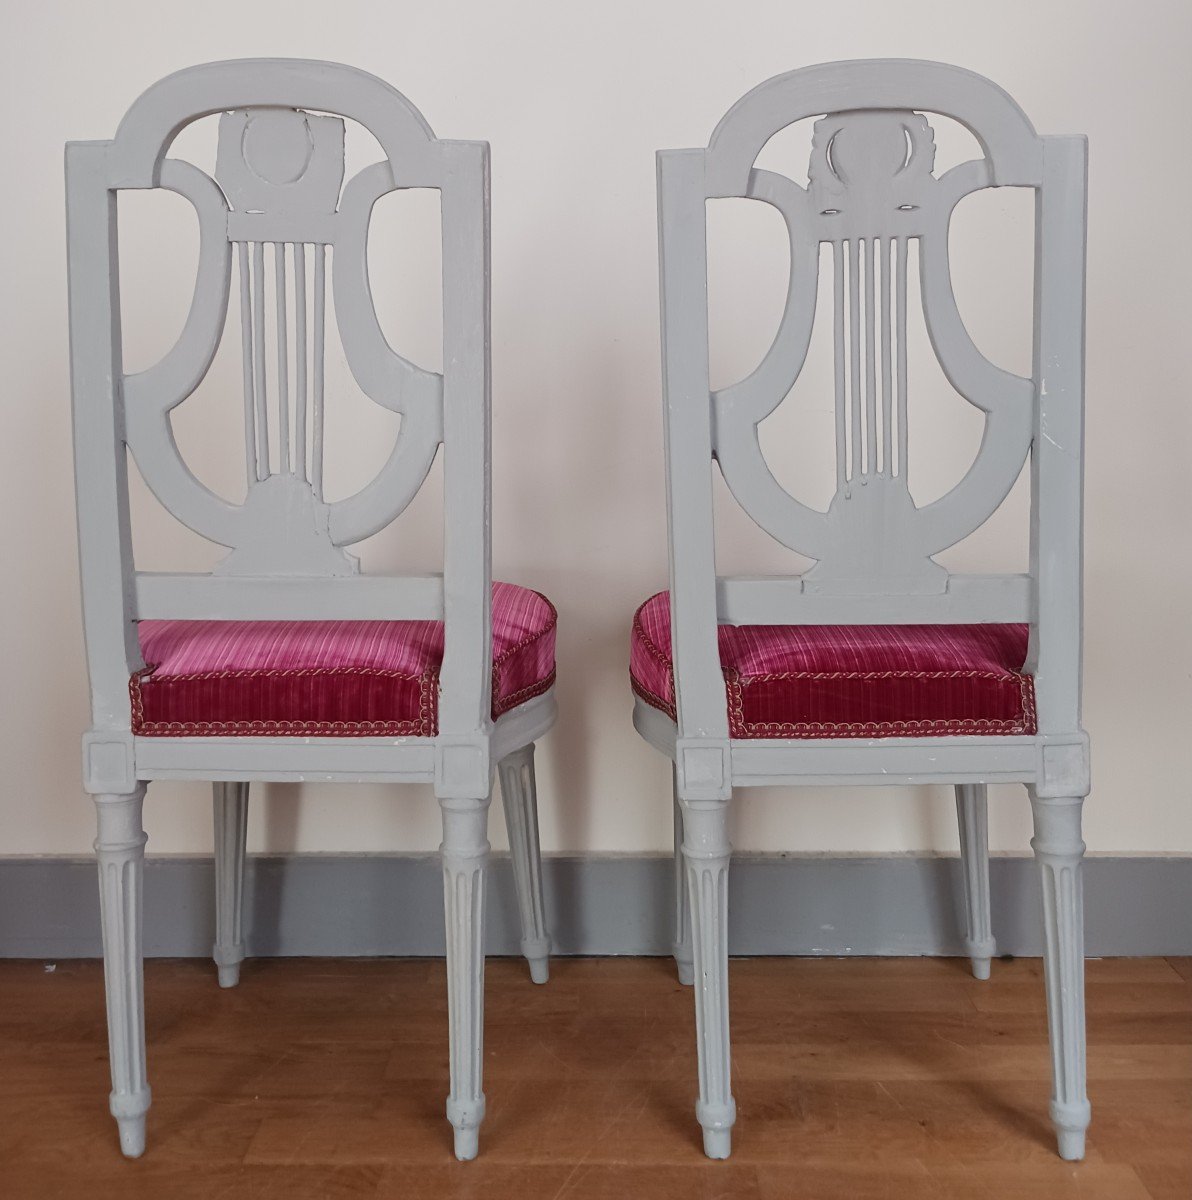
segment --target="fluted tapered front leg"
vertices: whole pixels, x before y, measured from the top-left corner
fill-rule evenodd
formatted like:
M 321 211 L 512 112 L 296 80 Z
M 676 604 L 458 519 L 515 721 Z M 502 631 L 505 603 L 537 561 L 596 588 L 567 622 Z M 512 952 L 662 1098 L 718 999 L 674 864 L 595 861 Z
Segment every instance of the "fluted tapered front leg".
M 692 985 L 694 978 L 691 926 L 685 863 L 683 853 L 683 815 L 678 793 L 677 778 L 677 769 L 672 765 L 674 844 L 674 899 L 672 951 L 675 960 L 679 982 L 683 985 Z
M 955 787 L 967 927 L 965 944 L 975 978 L 984 980 L 989 978 L 991 961 L 997 949 L 991 928 L 988 831 L 987 789 L 985 784 L 962 784 Z
M 450 1052 L 450 1094 L 447 1101 L 447 1116 L 454 1129 L 455 1155 L 460 1160 L 472 1159 L 477 1155 L 479 1128 L 485 1113 L 485 1098 L 482 1088 L 485 886 L 488 855 L 487 824 L 489 796 L 475 799 L 440 798 L 444 832 L 442 847 L 444 882 Z
M 731 1152 L 731 1130 L 737 1113 L 731 1091 L 731 1067 L 728 994 L 727 892 L 730 847 L 727 836 L 727 802 L 719 800 L 682 801 L 684 824 L 683 846 L 690 903 L 700 1088 L 696 1112 L 702 1127 L 705 1153 L 711 1158 L 726 1159 Z
M 143 784 L 128 795 L 96 795 L 98 834 L 95 846 L 98 862 L 111 1080 L 110 1111 L 117 1121 L 122 1152 L 128 1157 L 137 1158 L 145 1151 L 146 1114 L 152 1100 L 146 1070 L 142 947 L 143 877 L 145 835 L 142 824 Z
M 499 764 L 499 774 L 522 930 L 521 950 L 528 963 L 532 980 L 540 985 L 548 982 L 551 945 L 546 928 L 543 894 L 533 743 L 505 757 Z
M 216 894 L 216 936 L 212 957 L 217 966 L 219 985 L 224 988 L 234 987 L 239 981 L 241 963 L 245 956 L 243 932 L 243 898 L 249 790 L 249 782 L 218 782 L 213 785 L 215 890 Z
M 1060 1157 L 1071 1161 L 1084 1158 L 1086 1130 L 1092 1114 L 1086 1093 L 1086 1059 L 1082 858 L 1085 849 L 1081 834 L 1082 798 L 1044 798 L 1031 791 L 1035 834 L 1031 844 L 1041 871 L 1045 945 L 1045 976 L 1053 1081 L 1050 1111 L 1057 1135 Z

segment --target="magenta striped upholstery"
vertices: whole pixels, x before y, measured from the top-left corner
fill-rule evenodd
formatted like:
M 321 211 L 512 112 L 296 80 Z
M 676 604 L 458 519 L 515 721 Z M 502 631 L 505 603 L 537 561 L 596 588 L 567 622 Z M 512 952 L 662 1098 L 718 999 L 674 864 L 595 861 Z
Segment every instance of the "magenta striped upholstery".
M 1034 679 L 1023 671 L 1029 628 L 1022 624 L 831 626 L 718 626 L 718 640 L 732 738 L 821 738 L 1035 733 Z M 675 718 L 669 593 L 661 592 L 644 603 L 634 617 L 631 641 L 631 681 L 637 696 Z
M 142 621 L 138 627 L 146 669 L 129 681 L 134 733 L 143 736 L 434 736 L 438 729 L 438 680 L 444 645 L 443 623 L 436 621 L 166 621 Z M 557 613 L 541 594 L 512 584 L 493 583 L 493 718 L 550 688 L 555 678 L 554 650 Z

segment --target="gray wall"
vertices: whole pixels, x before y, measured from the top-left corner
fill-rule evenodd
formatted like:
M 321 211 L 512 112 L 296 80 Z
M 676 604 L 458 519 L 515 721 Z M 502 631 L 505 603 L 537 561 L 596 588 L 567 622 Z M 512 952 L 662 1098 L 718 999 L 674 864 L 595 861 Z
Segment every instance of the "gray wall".
M 940 857 L 740 856 L 730 872 L 730 947 L 733 954 L 962 955 L 959 860 Z M 442 955 L 443 949 L 442 886 L 437 856 L 295 855 L 250 858 L 246 886 L 249 955 Z M 670 952 L 671 861 L 658 857 L 555 857 L 544 862 L 548 920 L 558 954 L 666 954 Z M 1192 954 L 1192 858 L 1116 857 L 1086 858 L 1087 952 L 1091 956 Z M 95 867 L 90 859 L 0 858 L 0 957 L 99 957 L 100 949 Z M 146 863 L 145 950 L 150 956 L 206 956 L 213 940 L 213 872 L 209 858 L 155 858 Z M 991 863 L 994 931 L 1001 954 L 1038 955 L 1041 949 L 1038 880 L 1031 858 L 996 856 Z M 494 859 L 489 897 L 488 948 L 494 954 L 518 954 L 517 914 L 508 859 Z

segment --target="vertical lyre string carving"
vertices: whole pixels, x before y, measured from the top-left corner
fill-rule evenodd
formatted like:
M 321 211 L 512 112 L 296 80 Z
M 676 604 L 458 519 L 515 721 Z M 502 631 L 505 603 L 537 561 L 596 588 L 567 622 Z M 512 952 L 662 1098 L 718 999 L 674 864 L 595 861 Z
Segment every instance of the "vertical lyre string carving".
M 890 270 L 891 252 L 890 239 L 877 238 L 874 244 L 878 252 L 880 284 L 881 381 L 882 423 L 882 466 L 887 474 L 894 475 L 897 471 L 897 464 L 893 463 L 892 446 L 893 442 L 892 429 L 893 416 L 892 387 L 892 353 L 890 324 L 892 319 L 890 298 L 891 292 Z
M 288 343 L 286 291 L 286 262 L 285 243 L 273 242 L 275 277 L 277 376 L 278 435 L 279 448 L 280 474 L 290 474 L 290 427 L 289 414 Z
M 907 236 L 832 239 L 834 298 L 834 365 L 837 492 L 851 497 L 853 484 L 865 485 L 875 477 L 905 478 L 907 436 L 906 367 Z
M 305 243 L 294 243 L 295 327 L 296 338 L 295 355 L 295 465 L 299 477 L 305 481 L 309 478 L 307 462 L 307 389 L 308 385 L 307 354 L 306 254 Z
M 325 309 L 325 246 L 314 244 L 313 333 L 308 295 L 306 243 L 273 243 L 271 251 L 274 257 L 272 287 L 276 318 L 274 329 L 276 360 L 273 391 L 276 417 L 278 473 L 311 482 L 316 497 L 322 497 Z M 270 439 L 270 392 L 268 367 L 266 306 L 269 302 L 265 247 L 263 242 L 237 242 L 237 258 L 240 275 L 241 328 L 246 470 L 249 487 L 273 475 Z M 294 312 L 291 320 L 288 304 L 287 251 L 293 260 Z M 293 388 L 290 384 L 291 333 L 293 338 Z
M 246 480 L 250 488 L 253 481 L 263 478 L 257 441 L 257 428 L 255 412 L 254 355 L 249 250 L 248 242 L 238 242 L 237 247 L 237 258 L 240 286 L 241 330 L 246 467 Z
M 834 277 L 833 289 L 834 303 L 834 368 L 836 475 L 837 492 L 847 494 L 849 474 L 848 468 L 847 407 L 845 355 L 845 244 L 841 239 L 832 242 Z
M 810 168 L 811 217 L 821 240 L 831 245 L 834 262 L 834 312 L 837 496 L 851 500 L 856 488 L 877 479 L 898 480 L 905 490 L 908 445 L 906 343 L 908 244 L 923 235 L 920 213 L 924 189 L 931 186 L 934 148 L 930 127 L 922 117 L 911 113 L 861 112 L 828 116 L 816 124 Z
M 322 501 L 323 495 L 324 432 L 324 371 L 325 349 L 325 245 L 314 246 L 314 336 L 313 359 L 313 449 L 311 481 L 315 497 Z
M 896 284 L 895 292 L 897 353 L 897 417 L 898 439 L 897 473 L 906 479 L 908 464 L 908 445 L 907 380 L 908 376 L 907 359 L 907 278 L 908 238 L 903 236 L 895 239 L 896 264 L 895 268 Z
M 866 440 L 866 475 L 871 477 L 881 473 L 881 465 L 878 461 L 877 450 L 876 344 L 875 331 L 876 318 L 875 305 L 875 252 L 879 239 L 866 238 L 857 245 L 864 263 L 865 339 Z
M 271 108 L 230 112 L 221 118 L 216 176 L 233 209 L 229 216 L 229 238 L 236 243 L 240 278 L 246 457 L 249 491 L 277 475 L 310 484 L 314 499 L 322 501 L 326 292 L 326 246 L 335 240 L 335 215 L 343 178 L 343 121 L 297 111 Z M 308 245 L 313 250 L 313 296 L 308 277 Z
M 861 358 L 860 325 L 860 243 L 859 239 L 848 242 L 848 266 L 850 357 L 851 404 L 849 425 L 852 439 L 852 479 L 864 475 L 862 460 L 862 433 L 860 384 Z
M 253 242 L 252 247 L 252 323 L 255 348 L 254 363 L 254 391 L 256 432 L 257 474 L 258 480 L 265 480 L 270 474 L 269 434 L 266 381 L 266 359 L 264 293 L 264 247 L 262 242 Z
M 215 176 L 228 201 L 227 236 L 235 244 L 241 277 L 241 322 L 244 388 L 245 461 L 248 478 L 243 535 L 216 569 L 227 574 L 353 574 L 359 565 L 331 535 L 331 509 L 323 500 L 324 394 L 327 246 L 335 244 L 341 228 L 338 211 L 344 174 L 344 121 L 291 109 L 269 107 L 226 113 L 221 117 Z M 313 273 L 308 275 L 308 259 L 313 257 Z

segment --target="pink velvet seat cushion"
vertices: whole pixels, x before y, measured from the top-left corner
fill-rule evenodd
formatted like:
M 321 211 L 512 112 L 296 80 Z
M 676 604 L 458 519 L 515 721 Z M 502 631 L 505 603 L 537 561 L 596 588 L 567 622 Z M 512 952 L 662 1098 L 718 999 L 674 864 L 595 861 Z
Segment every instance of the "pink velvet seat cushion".
M 920 736 L 983 734 L 1032 734 L 1036 729 L 1033 678 L 1023 671 L 1029 631 L 1026 624 L 976 625 L 782 626 L 718 626 L 718 639 L 731 736 L 739 739 Z M 659 593 L 644 603 L 634 617 L 631 642 L 631 681 L 636 695 L 675 719 L 675 708 L 669 592 Z
M 438 732 L 438 692 L 445 631 L 440 621 L 140 621 L 138 629 L 146 669 L 130 680 L 133 732 L 142 736 L 432 736 Z M 550 688 L 555 678 L 554 650 L 557 613 L 541 594 L 512 584 L 493 583 L 492 710 L 494 718 Z

